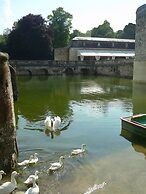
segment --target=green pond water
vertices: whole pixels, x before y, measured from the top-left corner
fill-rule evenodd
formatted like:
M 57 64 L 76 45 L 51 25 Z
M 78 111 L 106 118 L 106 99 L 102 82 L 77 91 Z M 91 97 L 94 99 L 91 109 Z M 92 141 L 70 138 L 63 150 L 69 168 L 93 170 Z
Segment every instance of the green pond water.
M 146 113 L 146 89 L 145 85 L 135 84 L 131 80 L 106 77 L 81 77 L 77 76 L 73 77 L 18 77 L 17 81 L 18 85 L 19 96 L 18 100 L 15 104 L 15 110 L 17 125 L 17 139 L 19 151 L 18 162 L 22 161 L 29 158 L 30 155 L 36 152 L 39 154 L 39 163 L 24 169 L 20 166 L 17 170 L 21 173 L 18 179 L 18 191 L 25 191 L 27 188 L 23 182 L 30 174 L 34 174 L 37 169 L 40 173 L 38 183 L 41 194 L 81 194 L 88 193 L 111 194 L 144 194 L 146 190 L 146 162 L 145 158 L 146 152 L 146 145 L 145 141 L 121 129 L 121 122 L 120 117 L 127 116 L 138 113 Z M 45 118 L 50 115 L 53 116 L 60 116 L 62 121 L 61 130 L 55 134 L 51 134 L 45 129 L 44 122 Z M 65 156 L 63 168 L 51 174 L 46 173 L 49 167 L 51 162 L 56 162 L 61 155 Z M 70 156 L 71 151 L 76 148 L 80 147 L 82 143 L 87 144 L 86 151 L 83 155 L 73 157 Z M 97 187 L 104 182 L 108 183 L 102 188 Z

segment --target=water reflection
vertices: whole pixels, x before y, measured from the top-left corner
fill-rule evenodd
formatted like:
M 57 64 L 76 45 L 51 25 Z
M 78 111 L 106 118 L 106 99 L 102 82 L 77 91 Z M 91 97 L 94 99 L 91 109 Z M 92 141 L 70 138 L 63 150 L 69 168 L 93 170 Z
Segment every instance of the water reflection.
M 89 78 L 83 77 L 51 77 L 43 78 L 39 77 L 31 78 L 28 82 L 28 78 L 20 77 L 18 80 L 18 89 L 20 94 L 18 101 L 15 108 L 16 112 L 16 115 L 21 115 L 30 121 L 34 121 L 39 119 L 43 117 L 44 115 L 48 115 L 49 112 L 54 115 L 58 115 L 62 118 L 72 117 L 72 111 L 70 107 L 70 101 L 80 101 L 85 99 L 92 100 L 96 100 L 98 99 L 102 101 L 108 100 L 115 99 L 131 98 L 132 91 L 131 82 L 123 79 L 112 78 L 100 77 L 97 78 L 93 77 Z M 109 104 L 105 104 L 106 107 Z
M 146 86 L 145 84 L 133 82 L 133 93 L 132 97 L 133 105 L 133 114 L 146 113 Z
M 50 129 L 46 128 L 44 131 L 47 136 L 48 136 L 52 139 L 56 136 L 62 135 L 60 134 L 65 130 L 67 130 L 71 122 L 68 123 L 68 124 L 60 129 L 58 129 L 54 131 L 53 131 Z
M 40 161 L 32 168 L 27 168 L 23 172 L 18 185 L 21 190 L 25 190 L 23 182 L 27 175 L 38 169 L 41 173 L 39 183 L 41 194 L 58 193 L 69 194 L 67 193 L 79 194 L 83 193 L 95 184 L 98 185 L 105 181 L 110 182 L 101 192 L 110 194 L 118 193 L 120 188 L 120 194 L 126 193 L 133 194 L 139 193 L 139 188 L 132 193 L 130 193 L 129 185 L 123 187 L 122 183 L 126 180 L 131 183 L 131 174 L 134 169 L 127 165 L 131 152 L 126 150 L 130 145 L 119 136 L 120 130 L 120 117 L 125 114 L 128 115 L 132 113 L 133 106 L 132 103 L 132 84 L 131 80 L 122 79 L 107 77 L 84 77 L 77 76 L 73 77 L 46 77 L 48 79 L 33 77 L 28 81 L 21 81 L 22 77 L 18 79 L 19 99 L 16 103 L 17 127 L 17 138 L 19 150 L 19 162 L 36 151 L 39 155 Z M 78 147 L 84 142 L 87 146 L 87 150 L 86 154 L 78 157 L 67 157 L 64 162 L 64 168 L 52 175 L 45 174 L 52 161 L 57 161 L 60 156 L 69 156 L 73 149 Z M 60 116 L 63 122 L 62 129 L 53 133 L 45 129 L 44 122 L 46 116 L 56 116 Z M 133 164 L 138 172 L 140 163 L 136 158 Z M 127 168 L 130 173 L 127 175 Z
M 146 159 L 146 138 L 139 136 L 126 130 L 122 129 L 121 132 L 121 136 L 128 140 L 130 143 L 131 141 L 131 144 L 135 151 L 140 153 L 144 154 L 144 158 Z

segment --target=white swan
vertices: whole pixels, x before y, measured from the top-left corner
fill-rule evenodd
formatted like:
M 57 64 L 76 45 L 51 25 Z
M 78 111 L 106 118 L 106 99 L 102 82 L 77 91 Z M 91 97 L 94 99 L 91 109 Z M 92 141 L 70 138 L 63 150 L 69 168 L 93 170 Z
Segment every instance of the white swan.
M 24 182 L 26 184 L 32 184 L 32 178 L 33 176 L 36 182 L 38 179 L 38 177 L 39 171 L 35 171 L 35 174 L 34 175 L 30 175 Z
M 0 186 L 0 194 L 8 194 L 14 191 L 17 187 L 17 183 L 15 177 L 19 174 L 15 171 L 14 170 L 11 174 L 11 182 L 6 182 L 1 185 Z
M 59 116 L 55 116 L 57 117 L 54 117 L 53 124 L 53 128 L 52 126 L 53 131 L 54 131 L 58 129 L 59 129 L 59 128 L 61 124 L 61 118 Z
M 81 147 L 82 148 L 74 149 L 71 153 L 71 155 L 77 155 L 82 153 L 85 152 L 85 148 L 86 144 L 82 144 Z
M 28 189 L 25 193 L 26 194 L 39 194 L 39 186 L 36 184 L 34 176 L 32 176 L 34 175 L 30 176 L 31 181 L 33 184 L 33 186 Z
M 6 173 L 2 170 L 0 170 L 0 180 L 2 180 L 2 175 L 6 175 Z
M 52 116 L 47 116 L 44 122 L 46 130 L 47 129 L 49 129 L 55 131 L 58 129 L 59 129 L 61 122 L 61 118 L 58 116 L 57 116 L 53 118 L 50 117 Z
M 47 116 L 44 122 L 45 126 L 45 128 L 50 129 L 53 125 L 53 118 L 52 120 L 51 116 Z
M 60 156 L 59 161 L 60 162 L 57 162 L 51 163 L 51 165 L 48 170 L 49 171 L 54 171 L 59 169 L 63 166 L 63 162 L 62 159 L 64 159 L 64 156 Z

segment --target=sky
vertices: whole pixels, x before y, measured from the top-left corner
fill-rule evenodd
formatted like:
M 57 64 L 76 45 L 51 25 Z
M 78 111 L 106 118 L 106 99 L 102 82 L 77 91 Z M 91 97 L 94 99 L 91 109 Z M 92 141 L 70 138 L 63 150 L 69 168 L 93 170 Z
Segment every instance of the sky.
M 114 31 L 121 30 L 129 23 L 136 23 L 136 12 L 137 8 L 146 3 L 145 0 L 0 0 L 0 34 L 4 34 L 3 33 L 6 28 L 12 29 L 13 23 L 17 21 L 30 13 L 36 15 L 41 15 L 46 20 L 48 15 L 52 14 L 52 11 L 57 9 L 59 7 L 63 7 L 64 11 L 68 12 L 73 15 L 72 26 L 74 31 L 76 29 L 84 33 L 89 30 L 100 25 L 106 20 L 109 22 Z

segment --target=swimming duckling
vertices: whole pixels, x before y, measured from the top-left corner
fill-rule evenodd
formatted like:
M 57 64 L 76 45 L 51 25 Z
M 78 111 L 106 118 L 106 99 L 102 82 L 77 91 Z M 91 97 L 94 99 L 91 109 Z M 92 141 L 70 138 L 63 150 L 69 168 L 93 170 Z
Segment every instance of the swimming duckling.
M 82 153 L 85 152 L 85 148 L 86 144 L 82 144 L 81 147 L 82 148 L 74 149 L 71 153 L 71 155 L 77 155 Z

